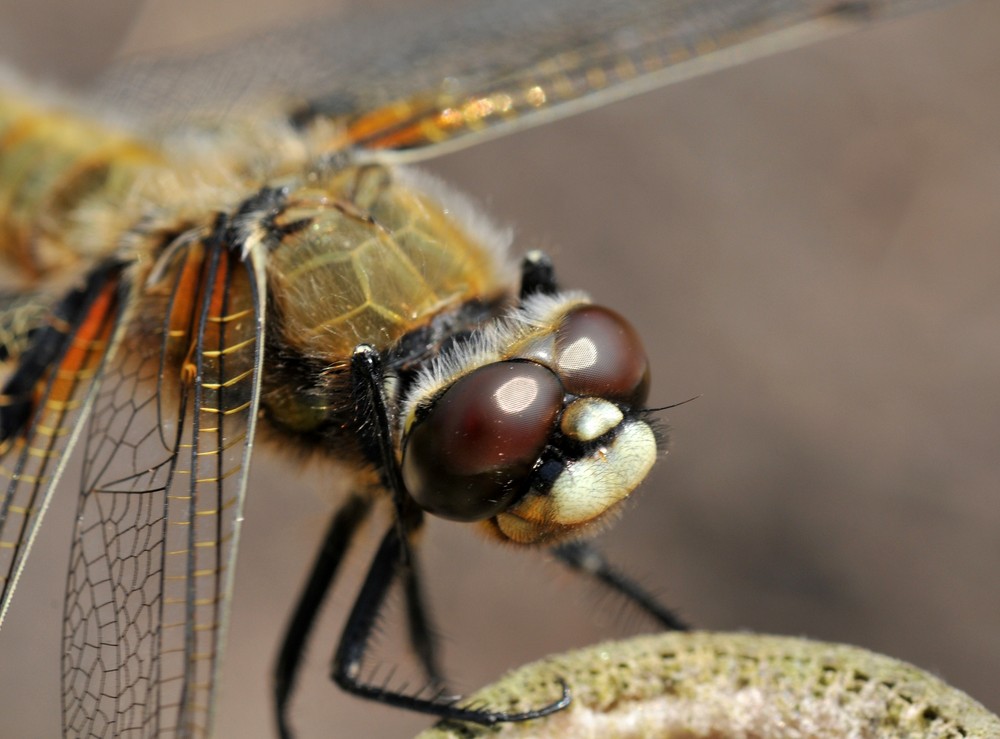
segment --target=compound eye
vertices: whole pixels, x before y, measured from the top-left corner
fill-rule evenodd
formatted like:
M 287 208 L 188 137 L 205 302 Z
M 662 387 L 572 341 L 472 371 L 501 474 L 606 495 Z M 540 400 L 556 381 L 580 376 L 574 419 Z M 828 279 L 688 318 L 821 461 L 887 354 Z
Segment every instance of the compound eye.
M 557 332 L 556 368 L 559 376 L 567 390 L 575 395 L 599 397 L 627 403 L 635 408 L 646 401 L 649 385 L 649 362 L 642 343 L 633 327 L 621 316 L 612 310 L 598 306 L 589 305 L 574 309 L 565 315 Z
M 459 379 L 435 401 L 428 414 L 413 425 L 405 443 L 402 470 L 404 481 L 411 495 L 424 510 L 442 517 L 462 521 L 484 520 L 505 509 L 524 489 L 527 478 L 554 428 L 562 404 L 564 391 L 557 377 L 548 369 L 536 363 L 524 361 L 508 361 L 486 365 Z

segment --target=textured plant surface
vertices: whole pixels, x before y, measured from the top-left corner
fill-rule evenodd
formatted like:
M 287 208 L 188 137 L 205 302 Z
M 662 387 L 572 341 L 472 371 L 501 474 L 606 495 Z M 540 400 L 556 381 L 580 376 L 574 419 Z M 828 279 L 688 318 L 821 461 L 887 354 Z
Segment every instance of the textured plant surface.
M 607 643 L 545 659 L 512 672 L 498 683 L 474 695 L 469 701 L 515 711 L 544 704 L 560 696 L 560 679 L 568 685 L 574 698 L 570 709 L 541 720 L 488 728 L 470 725 L 442 724 L 420 735 L 419 739 L 495 736 L 513 737 L 636 738 L 786 739 L 881 738 L 964 739 L 1000 737 L 1000 720 L 971 698 L 925 672 L 903 662 L 854 647 L 786 637 L 698 632 L 665 634 Z

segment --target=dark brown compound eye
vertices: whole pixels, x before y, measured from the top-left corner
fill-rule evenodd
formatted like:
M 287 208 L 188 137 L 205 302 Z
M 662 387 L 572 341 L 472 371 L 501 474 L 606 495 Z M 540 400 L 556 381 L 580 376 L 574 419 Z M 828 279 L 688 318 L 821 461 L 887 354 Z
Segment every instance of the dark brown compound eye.
M 598 306 L 589 305 L 574 309 L 565 316 L 557 332 L 556 370 L 566 389 L 576 395 L 597 397 L 624 402 L 636 407 L 646 402 L 649 385 L 649 362 L 642 343 L 633 327 L 620 315 L 609 309 Z
M 486 365 L 459 379 L 438 398 L 427 415 L 414 424 L 405 443 L 402 470 L 404 481 L 411 495 L 424 510 L 442 517 L 462 521 L 484 520 L 505 509 L 523 490 L 526 480 L 553 430 L 562 405 L 564 390 L 552 371 L 533 362 L 509 361 Z

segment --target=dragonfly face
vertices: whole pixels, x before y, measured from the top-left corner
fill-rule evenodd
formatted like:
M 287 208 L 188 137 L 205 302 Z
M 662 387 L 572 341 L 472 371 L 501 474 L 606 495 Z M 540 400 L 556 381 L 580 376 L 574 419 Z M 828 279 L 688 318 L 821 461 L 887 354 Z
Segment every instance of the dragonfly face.
M 662 364 L 664 363 L 658 363 L 654 366 L 657 368 L 664 365 Z M 661 375 L 657 374 L 658 377 Z M 696 390 L 699 388 L 695 388 Z M 661 389 L 662 391 L 662 388 Z

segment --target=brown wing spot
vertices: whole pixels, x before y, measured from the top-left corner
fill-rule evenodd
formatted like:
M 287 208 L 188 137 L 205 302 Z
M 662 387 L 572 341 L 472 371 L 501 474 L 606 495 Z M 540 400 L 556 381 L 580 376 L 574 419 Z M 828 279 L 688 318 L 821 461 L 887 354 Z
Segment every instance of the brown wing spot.
M 119 282 L 117 278 L 108 281 L 89 307 L 85 317 L 80 324 L 60 364 L 56 369 L 47 403 L 47 408 L 60 411 L 65 410 L 79 380 L 92 376 L 109 340 L 113 325 L 109 317 L 113 315 L 117 309 L 117 297 Z M 41 381 L 36 388 L 36 393 L 44 392 L 45 383 Z

